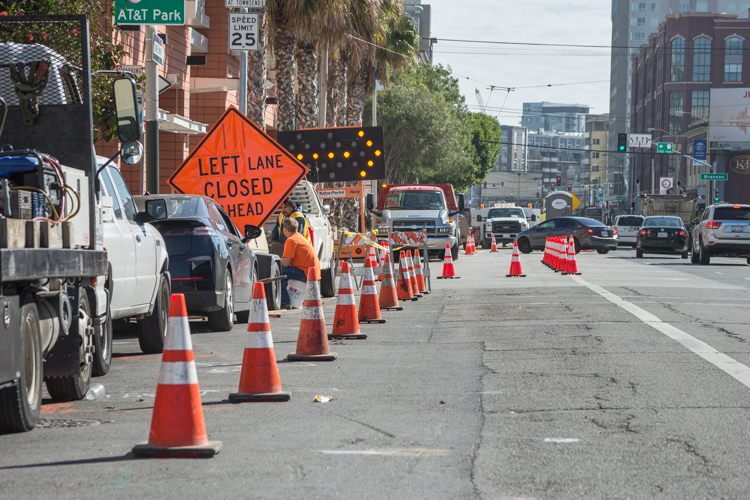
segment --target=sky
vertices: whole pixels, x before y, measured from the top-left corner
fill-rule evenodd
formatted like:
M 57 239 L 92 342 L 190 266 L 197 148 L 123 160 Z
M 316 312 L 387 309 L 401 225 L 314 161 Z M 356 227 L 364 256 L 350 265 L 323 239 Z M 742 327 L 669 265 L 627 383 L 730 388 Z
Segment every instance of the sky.
M 421 0 L 432 7 L 432 23 L 431 36 L 439 41 L 434 46 L 433 63 L 450 66 L 471 111 L 478 111 L 475 89 L 479 90 L 487 106 L 487 113 L 498 118 L 502 125 L 520 124 L 523 103 L 544 101 L 590 105 L 592 114 L 609 113 L 610 49 L 558 47 L 540 47 L 450 42 L 445 39 L 555 44 L 610 46 L 611 42 L 611 0 Z M 505 89 L 488 89 L 492 86 L 516 88 L 510 92 Z M 541 88 L 521 88 L 541 85 Z M 583 84 L 579 82 L 600 82 Z

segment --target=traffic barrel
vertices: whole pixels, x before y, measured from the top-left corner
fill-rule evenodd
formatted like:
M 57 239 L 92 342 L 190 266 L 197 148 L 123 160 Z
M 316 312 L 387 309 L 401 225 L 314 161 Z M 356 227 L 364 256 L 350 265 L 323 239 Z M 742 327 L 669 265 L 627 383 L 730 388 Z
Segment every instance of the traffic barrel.
M 333 361 L 337 358 L 337 354 L 329 351 L 329 346 L 320 290 L 320 275 L 312 266 L 308 271 L 305 297 L 301 310 L 302 314 L 296 352 L 287 356 L 288 361 Z
M 208 441 L 205 424 L 185 302 L 183 294 L 172 294 L 166 336 L 155 399 L 148 442 L 136 445 L 132 450 L 134 457 L 169 458 L 211 458 L 220 451 L 222 443 L 218 441 Z
M 332 333 L 327 337 L 330 339 L 365 339 L 368 337 L 362 334 L 360 330 L 358 316 L 352 284 L 349 265 L 347 262 L 343 262 L 341 272 L 336 309 L 335 310 Z M 372 265 L 369 256 L 365 260 L 366 265 Z

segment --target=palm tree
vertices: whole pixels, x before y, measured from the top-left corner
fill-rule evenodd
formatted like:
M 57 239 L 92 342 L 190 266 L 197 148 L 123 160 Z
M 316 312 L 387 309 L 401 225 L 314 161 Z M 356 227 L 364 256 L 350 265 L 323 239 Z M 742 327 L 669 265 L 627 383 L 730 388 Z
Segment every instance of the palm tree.
M 247 117 L 263 130 L 265 130 L 266 93 L 267 67 L 267 24 L 265 20 L 265 14 L 258 17 L 260 22 L 258 37 L 258 50 L 249 52 L 248 57 L 248 84 Z

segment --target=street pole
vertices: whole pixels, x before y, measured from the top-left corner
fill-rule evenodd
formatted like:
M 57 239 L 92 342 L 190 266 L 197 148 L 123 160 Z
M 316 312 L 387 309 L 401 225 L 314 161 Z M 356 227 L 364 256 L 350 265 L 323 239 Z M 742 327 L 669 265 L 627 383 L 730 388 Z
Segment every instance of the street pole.
M 146 45 L 147 57 L 145 65 L 146 83 L 145 95 L 146 145 L 146 191 L 152 194 L 159 194 L 159 135 L 158 112 L 159 107 L 158 86 L 158 66 L 152 57 L 154 39 L 158 36 L 156 25 L 146 25 Z
M 240 111 L 243 115 L 247 115 L 248 84 L 248 50 L 242 50 L 240 54 L 240 73 L 239 84 L 240 88 L 239 99 L 239 107 Z M 242 8 L 240 13 L 245 14 L 250 11 L 246 8 Z

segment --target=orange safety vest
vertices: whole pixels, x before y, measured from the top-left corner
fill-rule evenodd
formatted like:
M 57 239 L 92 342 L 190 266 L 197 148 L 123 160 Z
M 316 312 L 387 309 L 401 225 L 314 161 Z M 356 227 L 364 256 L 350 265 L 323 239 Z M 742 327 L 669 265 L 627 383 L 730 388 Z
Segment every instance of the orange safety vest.
M 295 210 L 288 217 L 297 219 L 302 218 L 304 222 L 303 230 L 297 230 L 312 244 L 311 236 L 310 234 L 309 225 L 306 219 L 302 213 Z M 284 214 L 280 212 L 278 219 L 278 230 L 280 235 L 284 234 L 283 233 L 282 223 L 284 218 Z

